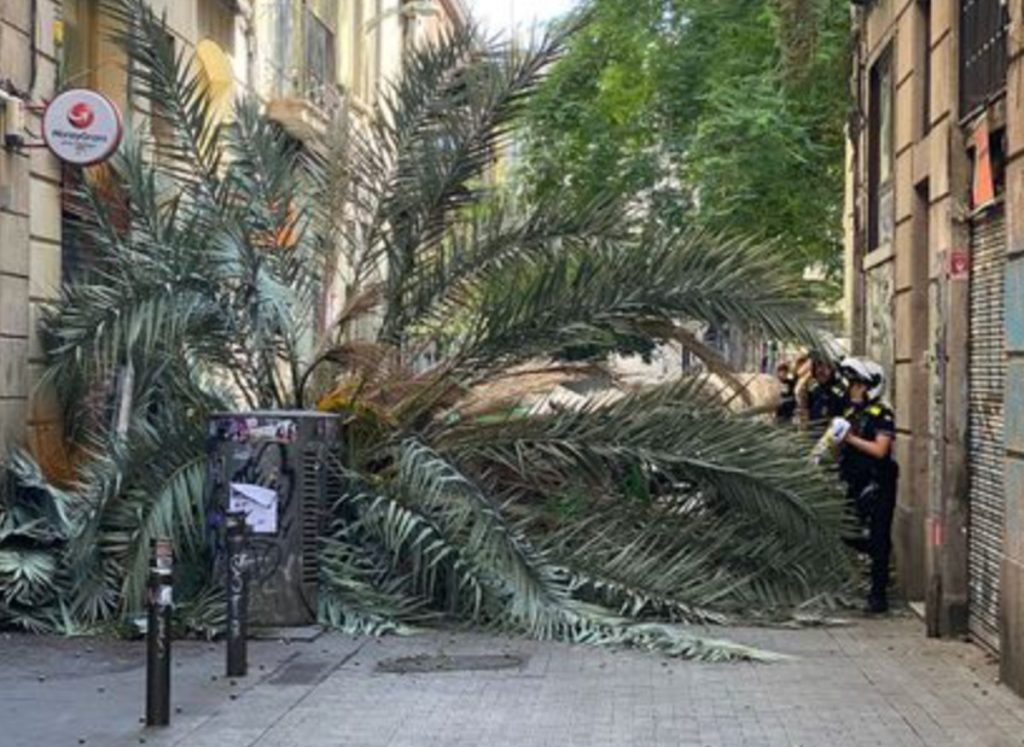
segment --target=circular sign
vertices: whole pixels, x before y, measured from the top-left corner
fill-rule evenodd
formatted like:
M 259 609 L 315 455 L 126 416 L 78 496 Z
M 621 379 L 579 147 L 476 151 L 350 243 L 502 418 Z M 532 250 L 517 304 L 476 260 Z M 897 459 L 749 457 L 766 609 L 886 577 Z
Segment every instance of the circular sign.
M 47 105 L 43 117 L 43 138 L 49 149 L 62 161 L 82 166 L 95 164 L 108 158 L 117 148 L 121 139 L 123 130 L 120 112 L 114 103 L 101 93 L 87 89 L 70 89 L 59 94 Z

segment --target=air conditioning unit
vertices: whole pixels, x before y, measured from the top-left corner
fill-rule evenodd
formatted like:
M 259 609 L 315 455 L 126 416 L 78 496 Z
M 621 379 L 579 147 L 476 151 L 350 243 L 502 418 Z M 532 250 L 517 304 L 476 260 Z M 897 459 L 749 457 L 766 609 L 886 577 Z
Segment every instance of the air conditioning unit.
M 325 528 L 330 471 L 324 468 L 326 457 L 341 450 L 341 425 L 339 416 L 305 411 L 265 411 L 259 412 L 214 414 L 209 424 L 209 471 L 208 521 L 214 538 L 214 570 L 218 578 L 225 578 L 225 557 L 222 527 L 227 511 L 244 512 L 249 529 L 247 551 L 249 562 L 249 624 L 253 627 L 279 627 L 311 625 L 317 621 L 319 572 L 319 542 Z

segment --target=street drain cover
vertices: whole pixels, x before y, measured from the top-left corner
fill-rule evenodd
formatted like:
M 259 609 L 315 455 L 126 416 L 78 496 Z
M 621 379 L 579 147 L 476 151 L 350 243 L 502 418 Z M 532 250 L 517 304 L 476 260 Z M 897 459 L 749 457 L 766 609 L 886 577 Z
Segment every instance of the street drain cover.
M 305 685 L 314 684 L 329 664 L 324 663 L 310 662 L 294 662 L 284 667 L 269 679 L 268 683 L 272 685 Z
M 425 655 L 421 655 L 383 660 L 377 663 L 377 671 L 402 674 L 411 673 L 453 672 L 466 671 L 489 671 L 520 668 L 526 663 L 527 657 L 516 655 Z

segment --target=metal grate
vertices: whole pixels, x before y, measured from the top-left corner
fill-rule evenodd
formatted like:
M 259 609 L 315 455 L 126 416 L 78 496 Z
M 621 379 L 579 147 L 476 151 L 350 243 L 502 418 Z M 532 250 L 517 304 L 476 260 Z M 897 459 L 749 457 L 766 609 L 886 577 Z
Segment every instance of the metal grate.
M 1006 360 L 1004 337 L 1004 309 L 1005 223 L 1003 211 L 1000 207 L 975 220 L 971 228 L 970 333 L 969 384 L 969 541 L 968 562 L 969 584 L 969 627 L 978 640 L 997 650 L 999 642 L 1000 569 L 1003 549 L 1003 524 L 1005 505 L 1003 470 L 1005 452 L 1003 407 Z
M 296 685 L 309 685 L 317 683 L 329 666 L 327 662 L 294 662 L 289 664 L 268 679 L 268 684 L 281 686 Z
M 301 533 L 302 583 L 317 586 L 319 577 L 319 542 L 322 535 L 323 500 L 321 458 L 321 447 L 315 443 L 309 443 L 303 452 L 302 459 L 300 486 L 302 500 Z
M 976 109 L 985 105 L 996 94 L 1005 88 L 1007 77 L 1007 40 L 1009 24 L 1009 15 L 1006 0 L 965 0 L 961 3 L 960 36 L 961 47 L 960 66 L 960 104 L 961 116 L 966 116 Z
M 381 672 L 402 674 L 477 671 L 494 671 L 508 669 L 521 669 L 528 662 L 528 657 L 516 654 L 483 654 L 479 655 L 461 654 L 435 654 L 437 655 L 423 654 L 420 655 L 383 660 L 377 663 L 377 670 Z

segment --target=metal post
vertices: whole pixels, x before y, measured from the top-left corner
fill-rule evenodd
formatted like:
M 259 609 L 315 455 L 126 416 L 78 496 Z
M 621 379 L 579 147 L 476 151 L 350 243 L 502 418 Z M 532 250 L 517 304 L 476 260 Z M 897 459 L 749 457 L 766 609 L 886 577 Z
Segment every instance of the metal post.
M 152 561 L 149 578 L 149 612 L 147 634 L 146 726 L 168 726 L 170 718 L 172 579 L 173 559 L 173 549 L 170 539 L 156 539 L 151 542 Z
M 246 544 L 247 529 L 245 515 L 241 513 L 228 513 L 226 519 L 227 580 L 227 676 L 245 676 L 247 672 L 247 611 L 248 595 L 247 580 L 248 564 Z

